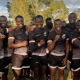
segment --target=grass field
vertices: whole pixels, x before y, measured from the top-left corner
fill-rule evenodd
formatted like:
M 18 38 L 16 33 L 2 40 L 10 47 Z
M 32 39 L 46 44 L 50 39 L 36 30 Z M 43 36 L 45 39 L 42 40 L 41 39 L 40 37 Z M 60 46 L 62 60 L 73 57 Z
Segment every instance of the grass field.
M 71 77 L 71 72 L 69 68 L 69 62 L 67 65 L 67 69 L 65 69 L 64 76 L 65 79 L 63 80 L 72 80 Z M 8 80 L 12 80 L 14 75 L 13 74 L 11 67 L 9 67 Z M 56 72 L 55 79 L 56 80 L 58 80 L 58 72 Z M 28 80 L 30 79 L 25 79 Z

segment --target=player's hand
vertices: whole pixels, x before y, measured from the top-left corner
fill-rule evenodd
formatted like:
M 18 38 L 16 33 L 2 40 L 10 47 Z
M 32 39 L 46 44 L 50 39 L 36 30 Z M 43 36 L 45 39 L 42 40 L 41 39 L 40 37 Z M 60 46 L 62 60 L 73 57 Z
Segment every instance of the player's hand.
M 45 41 L 44 40 L 40 40 L 40 42 L 38 44 L 39 47 L 45 44 Z
M 54 40 L 57 41 L 59 40 L 60 36 L 61 35 L 56 35 Z
M 30 31 L 30 27 L 26 25 L 25 24 L 26 31 Z
M 0 39 L 4 39 L 6 36 L 2 34 L 0 34 Z
M 62 65 L 66 65 L 67 63 L 67 59 L 65 57 L 62 62 Z
M 27 42 L 25 41 L 23 41 L 21 45 L 21 46 L 25 46 L 23 47 L 27 46 Z

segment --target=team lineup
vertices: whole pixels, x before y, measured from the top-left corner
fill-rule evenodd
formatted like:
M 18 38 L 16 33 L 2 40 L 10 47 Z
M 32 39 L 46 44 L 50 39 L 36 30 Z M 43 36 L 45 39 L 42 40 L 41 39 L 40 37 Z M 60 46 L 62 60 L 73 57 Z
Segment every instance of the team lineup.
M 47 18 L 46 20 L 46 24 L 43 28 L 43 18 L 41 15 L 37 15 L 35 18 L 35 24 L 30 27 L 31 26 L 25 25 L 24 24 L 24 18 L 20 15 L 16 16 L 15 20 L 16 24 L 17 25 L 13 27 L 9 27 L 7 23 L 7 19 L 6 16 L 0 16 L 0 80 L 8 80 L 7 75 L 8 77 L 8 70 L 10 65 L 12 69 L 14 75 L 13 80 L 25 80 L 27 75 L 25 74 L 27 73 L 30 79 L 31 78 L 33 80 L 55 80 L 55 75 L 57 70 L 58 70 L 59 80 L 64 80 L 64 71 L 67 67 L 67 61 L 69 61 L 71 73 L 72 80 L 79 80 L 80 76 L 79 77 L 80 71 L 80 20 L 76 21 L 77 17 L 75 13 L 70 13 L 68 17 L 69 23 L 66 24 L 66 22 L 59 19 L 56 19 L 54 22 L 54 27 L 51 18 Z M 31 75 L 31 71 L 33 71 L 34 76 Z

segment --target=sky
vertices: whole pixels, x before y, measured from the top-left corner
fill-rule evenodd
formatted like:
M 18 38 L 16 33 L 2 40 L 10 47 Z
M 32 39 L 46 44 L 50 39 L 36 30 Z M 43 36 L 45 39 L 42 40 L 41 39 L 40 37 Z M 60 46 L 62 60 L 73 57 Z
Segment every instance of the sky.
M 64 2 L 69 9 L 70 13 L 71 12 L 74 10 L 76 10 L 80 8 L 80 0 L 64 0 Z
M 80 0 L 64 0 L 65 5 L 69 8 L 69 12 L 73 12 L 71 11 L 76 10 L 79 8 L 80 8 Z M 0 16 L 3 15 L 7 16 L 8 18 L 8 12 L 6 7 L 7 1 L 12 1 L 10 0 L 0 0 Z

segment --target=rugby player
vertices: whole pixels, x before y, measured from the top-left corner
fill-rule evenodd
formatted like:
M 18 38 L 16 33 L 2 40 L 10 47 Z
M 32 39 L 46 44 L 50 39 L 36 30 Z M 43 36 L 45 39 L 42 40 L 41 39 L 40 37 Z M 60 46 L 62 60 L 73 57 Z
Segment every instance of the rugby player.
M 26 28 L 24 26 L 24 18 L 23 17 L 19 15 L 19 17 L 18 15 L 15 19 L 17 27 L 18 28 L 16 28 L 12 31 L 10 32 L 8 40 L 8 47 L 14 49 L 14 54 L 13 52 L 11 60 L 12 64 L 12 68 L 14 71 L 13 70 L 14 74 L 15 80 L 25 80 L 26 70 L 26 68 L 29 68 L 28 61 L 27 49 L 28 43 L 28 33 L 26 32 Z
M 80 75 L 80 20 L 78 20 L 76 24 L 76 29 L 70 34 L 70 38 L 72 45 L 72 57 L 71 66 L 71 70 L 72 70 L 74 75 L 73 76 L 73 80 L 79 80 L 80 76 L 79 73 Z
M 5 36 L 6 36 L 4 40 L 3 41 L 4 53 L 4 69 L 3 80 L 9 80 L 7 79 L 8 71 L 8 67 L 11 63 L 10 60 L 11 54 L 8 54 L 8 44 L 7 46 L 8 42 L 8 33 L 14 29 L 15 27 L 8 28 L 10 27 L 7 25 L 7 17 L 5 16 L 0 16 L 1 28 L 3 30 L 5 31 L 3 31 Z
M 32 52 L 32 61 L 31 59 L 33 69 L 34 71 L 34 80 L 44 80 L 44 75 L 46 71 L 48 62 L 46 51 L 47 45 L 47 41 L 48 31 L 43 28 L 42 29 L 43 23 L 43 17 L 41 15 L 37 15 L 35 19 L 35 21 L 36 29 L 35 29 L 30 33 L 29 37 L 29 41 L 30 49 Z
M 69 52 L 69 36 L 67 32 L 61 29 L 62 27 L 62 25 L 60 24 L 62 24 L 60 19 L 58 19 L 54 21 L 54 27 L 55 27 L 54 31 L 50 32 L 49 36 L 48 37 L 48 49 L 50 52 L 49 60 L 50 74 L 50 80 L 55 80 L 56 69 L 58 68 L 59 78 L 59 80 L 64 80 L 64 70 L 66 66 L 68 54 Z M 66 49 L 66 55 L 65 52 L 65 47 Z

